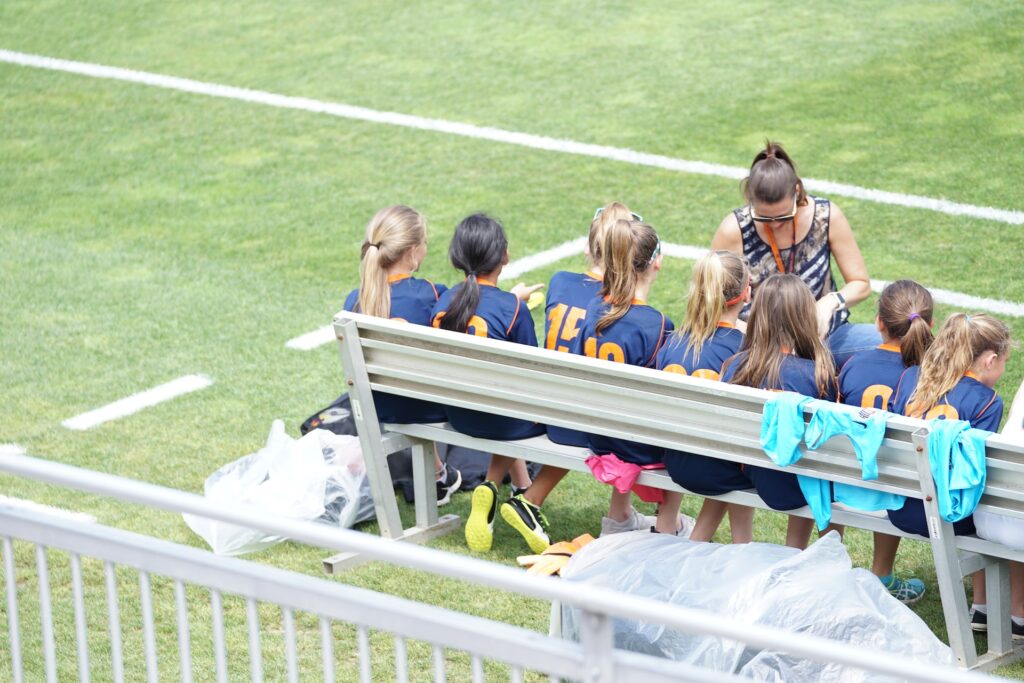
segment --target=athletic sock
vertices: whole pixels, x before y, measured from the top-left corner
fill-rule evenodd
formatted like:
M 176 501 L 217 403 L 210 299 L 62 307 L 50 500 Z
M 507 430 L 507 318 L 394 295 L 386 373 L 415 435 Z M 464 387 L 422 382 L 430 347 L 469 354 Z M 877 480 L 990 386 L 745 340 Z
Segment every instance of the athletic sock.
M 987 604 L 982 604 L 972 603 L 971 609 L 976 612 L 987 615 Z

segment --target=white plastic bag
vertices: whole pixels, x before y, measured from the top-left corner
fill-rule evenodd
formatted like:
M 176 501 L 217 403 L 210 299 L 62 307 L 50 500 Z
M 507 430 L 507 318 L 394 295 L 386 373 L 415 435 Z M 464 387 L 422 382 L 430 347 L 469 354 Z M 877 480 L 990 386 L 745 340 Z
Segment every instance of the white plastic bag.
M 358 438 L 338 435 L 317 428 L 297 441 L 285 434 L 283 423 L 277 419 L 272 425 L 266 446 L 259 451 L 223 466 L 207 478 L 204 485 L 204 496 L 212 501 L 229 505 L 247 504 L 256 506 L 264 512 L 298 520 L 319 521 L 348 528 L 373 516 L 373 505 Z M 185 523 L 206 541 L 216 554 L 239 555 L 266 548 L 281 542 L 284 538 L 253 529 L 186 514 Z
M 563 578 L 598 585 L 674 604 L 704 610 L 742 623 L 767 625 L 801 634 L 808 633 L 874 650 L 891 652 L 919 661 L 952 664 L 951 652 L 914 612 L 891 597 L 874 575 L 864 569 L 853 569 L 845 548 L 835 533 L 828 534 L 803 552 L 782 546 L 760 543 L 729 545 L 696 542 L 665 535 L 635 532 L 600 538 L 577 552 L 563 571 Z M 710 636 L 673 631 L 656 624 L 617 619 L 612 622 L 616 647 L 663 657 L 758 680 L 797 681 L 826 680 L 857 681 L 885 680 L 859 670 L 808 660 Z M 579 631 L 579 615 L 572 607 L 562 607 L 562 636 L 575 640 Z

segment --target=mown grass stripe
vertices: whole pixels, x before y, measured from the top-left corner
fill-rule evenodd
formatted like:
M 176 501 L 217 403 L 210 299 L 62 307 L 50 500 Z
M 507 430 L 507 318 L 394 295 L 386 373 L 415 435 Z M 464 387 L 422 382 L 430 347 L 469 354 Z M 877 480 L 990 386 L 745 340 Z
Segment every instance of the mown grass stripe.
M 739 180 L 747 175 L 747 169 L 706 162 L 680 159 L 623 148 L 600 145 L 450 121 L 291 96 L 146 72 L 4 50 L 0 50 L 0 62 L 77 74 L 91 77 L 136 83 L 167 89 L 365 121 L 431 131 L 555 152 L 598 158 L 687 173 Z M 929 210 L 951 215 L 971 217 L 1017 225 L 1024 224 L 1024 211 L 1001 209 L 961 203 L 948 200 L 861 187 L 827 180 L 804 178 L 805 187 L 812 192 L 842 196 L 879 203 Z

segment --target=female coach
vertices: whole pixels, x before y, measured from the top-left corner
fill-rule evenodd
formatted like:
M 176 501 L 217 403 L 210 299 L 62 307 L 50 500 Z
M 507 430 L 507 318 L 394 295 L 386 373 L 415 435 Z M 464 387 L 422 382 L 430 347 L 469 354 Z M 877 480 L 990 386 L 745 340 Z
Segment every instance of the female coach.
M 755 157 L 748 176 L 741 185 L 748 204 L 733 211 L 721 222 L 712 240 L 711 249 L 731 251 L 745 256 L 750 265 L 752 294 L 755 299 L 759 284 L 769 276 L 778 273 L 795 273 L 809 286 L 816 300 L 818 331 L 827 344 L 839 368 L 855 352 L 874 348 L 881 343 L 880 335 L 873 324 L 852 324 L 848 322 L 849 309 L 867 298 L 870 292 L 870 284 L 865 264 L 846 217 L 838 207 L 827 199 L 807 195 L 790 157 L 779 144 L 770 141 Z M 833 257 L 846 284 L 838 288 L 830 268 Z M 749 304 L 740 315 L 745 321 Z

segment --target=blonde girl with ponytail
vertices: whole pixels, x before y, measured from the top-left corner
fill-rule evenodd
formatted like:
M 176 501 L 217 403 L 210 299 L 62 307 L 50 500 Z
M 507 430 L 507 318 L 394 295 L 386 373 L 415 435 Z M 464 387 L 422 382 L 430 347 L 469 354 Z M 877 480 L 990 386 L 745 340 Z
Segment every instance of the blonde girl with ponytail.
M 608 228 L 603 245 L 605 271 L 599 298 L 594 299 L 588 306 L 585 320 L 573 345 L 573 352 L 592 358 L 653 368 L 659 351 L 675 325 L 663 314 L 644 303 L 661 268 L 661 243 L 653 227 L 646 223 L 634 220 L 618 220 Z M 613 483 L 615 473 L 623 467 L 639 469 L 662 466 L 663 448 L 592 434 L 587 440 L 593 454 L 586 463 L 600 480 Z M 602 535 L 639 528 L 647 520 L 632 507 L 630 490 L 622 494 L 616 487 L 612 493 L 609 514 L 602 521 Z M 689 520 L 678 515 L 682 494 L 665 491 L 663 498 L 651 497 L 661 503 L 654 527 L 660 533 L 688 535 L 690 528 Z
M 361 250 L 360 287 L 348 293 L 343 310 L 429 326 L 433 307 L 446 287 L 411 275 L 419 269 L 427 251 L 426 219 L 417 211 L 407 206 L 395 205 L 380 209 L 368 223 Z M 399 396 L 374 392 L 374 401 L 379 421 L 397 423 L 427 423 L 446 420 L 443 407 L 437 404 Z M 446 504 L 461 485 L 461 473 L 443 463 L 435 451 L 435 470 L 439 505 Z
M 798 275 L 771 275 L 763 282 L 750 310 L 747 327 L 740 352 L 726 363 L 722 373 L 722 381 L 761 389 L 791 391 L 815 398 L 833 401 L 836 397 L 836 378 L 833 358 L 819 337 L 815 320 L 815 300 L 810 290 Z M 807 504 L 794 474 L 765 468 L 750 466 L 743 471 L 765 503 L 775 510 L 786 511 L 802 507 Z M 813 519 L 789 516 L 786 545 L 802 549 L 807 545 L 814 523 Z
M 603 243 L 608 227 L 619 220 L 643 220 L 622 202 L 612 202 L 595 210 L 590 226 L 585 252 L 589 267 L 582 273 L 561 270 L 553 275 L 548 285 L 545 306 L 545 327 L 544 348 L 568 353 L 586 318 L 587 307 L 600 293 L 604 272 Z M 502 518 L 520 533 L 532 551 L 536 553 L 543 552 L 550 543 L 547 531 L 549 526 L 548 517 L 540 510 L 548 496 L 569 471 L 562 468 L 544 465 L 528 489 L 511 497 L 499 507 Z M 588 444 L 588 435 L 577 430 L 547 425 L 548 438 L 555 443 L 586 448 Z M 653 518 L 648 518 L 643 521 L 646 528 L 654 524 Z
M 883 342 L 874 349 L 856 353 L 843 365 L 839 378 L 841 402 L 856 407 L 885 410 L 906 368 L 919 365 L 933 340 L 933 299 L 927 289 L 912 280 L 900 280 L 888 284 L 879 295 L 876 325 Z M 893 596 L 905 604 L 916 603 L 925 593 L 925 583 L 919 579 L 898 577 L 894 573 L 894 564 L 901 537 L 875 532 L 874 537 L 874 555 L 872 570 Z
M 737 326 L 739 312 L 750 299 L 750 272 L 744 258 L 730 251 L 710 251 L 695 264 L 687 298 L 687 316 L 685 322 L 660 351 L 657 358 L 658 369 L 699 378 L 718 381 L 724 362 L 739 351 L 744 336 Z M 694 454 L 666 450 L 664 460 L 667 471 L 677 484 L 698 494 L 711 496 L 749 488 L 749 483 L 738 464 Z M 752 541 L 753 508 L 706 498 L 690 538 L 696 541 L 710 541 L 728 510 L 733 543 L 744 543 Z
M 1012 347 L 1009 328 L 1001 321 L 987 314 L 954 313 L 943 324 L 919 366 L 908 368 L 898 384 L 891 403 L 892 412 L 925 419 L 944 419 L 965 420 L 974 428 L 993 432 L 998 429 L 1003 413 L 1003 402 L 993 388 L 1003 373 Z M 902 530 L 928 537 L 928 530 L 923 505 L 920 500 L 908 499 L 901 509 L 888 511 L 890 521 Z M 1019 563 L 1011 563 L 1011 603 L 1015 634 L 1024 636 L 1024 567 Z M 986 629 L 986 590 L 983 572 L 976 572 L 972 577 L 973 589 L 972 626 L 979 630 Z M 970 535 L 976 532 L 974 516 L 970 516 L 953 524 L 956 535 Z

